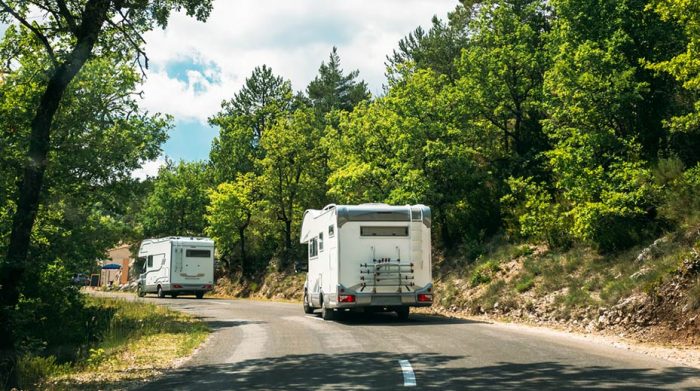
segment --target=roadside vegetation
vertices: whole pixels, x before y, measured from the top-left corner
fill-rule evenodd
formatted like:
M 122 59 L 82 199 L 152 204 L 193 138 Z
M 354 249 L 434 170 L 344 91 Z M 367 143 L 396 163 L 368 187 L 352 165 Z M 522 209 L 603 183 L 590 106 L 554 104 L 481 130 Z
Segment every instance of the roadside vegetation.
M 336 203 L 384 202 L 394 204 L 424 203 L 433 209 L 432 229 L 440 294 L 443 305 L 478 312 L 517 308 L 558 318 L 575 317 L 593 327 L 647 308 L 662 309 L 676 321 L 675 308 L 697 308 L 697 224 L 700 213 L 700 29 L 700 10 L 693 1 L 672 0 L 462 0 L 444 20 L 435 16 L 429 29 L 418 28 L 403 38 L 386 58 L 387 82 L 382 94 L 373 97 L 358 71 L 344 71 L 336 48 L 319 66 L 316 78 L 300 90 L 262 63 L 209 120 L 219 131 L 206 162 L 168 162 L 153 179 L 138 182 L 129 175 L 145 161 L 157 158 L 173 120 L 166 114 L 147 113 L 139 108 L 145 51 L 141 36 L 152 29 L 165 26 L 172 10 L 206 21 L 213 5 L 210 0 L 139 1 L 44 1 L 37 11 L 25 1 L 1 1 L 0 20 L 10 23 L 0 44 L 0 291 L 0 386 L 16 386 L 19 360 L 28 354 L 61 363 L 90 356 L 89 351 L 72 349 L 99 341 L 86 314 L 91 310 L 68 283 L 70 272 L 85 272 L 113 245 L 168 235 L 209 236 L 216 240 L 222 278 L 245 287 L 243 294 L 261 291 L 269 274 L 289 275 L 306 257 L 298 236 L 304 209 Z M 620 310 L 636 292 L 648 298 Z M 657 321 L 644 318 L 629 320 L 641 325 Z M 649 248 L 649 261 L 635 260 Z M 59 333 L 51 326 L 65 322 Z
M 50 328 L 53 334 L 59 334 L 62 342 L 61 346 L 44 345 L 48 352 L 59 348 L 62 355 L 27 353 L 21 356 L 18 363 L 19 389 L 28 390 L 122 389 L 129 382 L 147 380 L 171 367 L 178 358 L 188 357 L 205 339 L 209 331 L 204 323 L 187 315 L 151 304 L 107 298 L 84 297 L 85 304 L 80 313 L 71 314 L 73 318 L 87 319 L 87 325 L 82 331 L 84 336 L 91 336 L 82 340 L 66 341 L 64 323 L 59 333 L 55 326 Z

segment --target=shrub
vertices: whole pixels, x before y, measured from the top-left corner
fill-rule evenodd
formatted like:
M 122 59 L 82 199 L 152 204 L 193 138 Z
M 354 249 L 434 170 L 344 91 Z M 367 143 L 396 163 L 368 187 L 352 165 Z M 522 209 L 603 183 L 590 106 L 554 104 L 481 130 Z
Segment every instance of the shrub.
M 515 288 L 517 292 L 522 293 L 523 293 L 531 289 L 534 285 L 534 278 L 531 274 L 527 274 L 521 277 L 521 278 L 516 284 Z
M 663 196 L 663 202 L 660 208 L 661 215 L 665 218 L 678 223 L 697 220 L 700 213 L 700 163 L 672 180 L 665 177 L 666 181 Z
M 507 181 L 512 193 L 501 198 L 503 205 L 512 207 L 514 219 L 509 220 L 510 230 L 516 232 L 523 237 L 545 242 L 551 247 L 568 247 L 570 240 L 567 231 L 566 217 L 559 204 L 555 203 L 554 199 L 543 183 L 536 183 L 530 178 L 511 178 Z
M 479 265 L 475 268 L 471 276 L 470 281 L 471 286 L 475 287 L 479 285 L 491 282 L 493 275 L 500 270 L 498 262 L 494 260 L 490 260 Z

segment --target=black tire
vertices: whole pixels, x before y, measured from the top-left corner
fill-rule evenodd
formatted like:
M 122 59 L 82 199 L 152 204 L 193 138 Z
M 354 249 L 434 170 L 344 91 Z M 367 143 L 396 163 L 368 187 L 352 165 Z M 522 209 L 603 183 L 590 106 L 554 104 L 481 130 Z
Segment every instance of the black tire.
M 165 298 L 165 292 L 163 291 L 161 286 L 158 286 L 157 290 L 157 294 L 159 298 Z
M 335 313 L 333 309 L 327 308 L 324 304 L 322 307 L 322 316 L 323 320 L 329 321 L 335 319 Z
M 408 320 L 410 311 L 410 307 L 401 307 L 396 309 L 396 313 L 400 321 L 404 321 Z
M 146 293 L 142 286 L 142 285 L 139 284 L 137 287 L 137 296 L 140 297 L 145 297 Z
M 196 292 L 195 295 L 197 299 L 203 299 L 204 295 L 204 292 Z
M 171 293 L 171 297 L 174 299 L 178 297 L 178 294 L 176 293 Z
M 314 309 L 309 302 L 309 298 L 307 292 L 307 291 L 304 292 L 303 303 L 303 307 L 304 313 L 309 314 L 313 314 L 314 310 Z

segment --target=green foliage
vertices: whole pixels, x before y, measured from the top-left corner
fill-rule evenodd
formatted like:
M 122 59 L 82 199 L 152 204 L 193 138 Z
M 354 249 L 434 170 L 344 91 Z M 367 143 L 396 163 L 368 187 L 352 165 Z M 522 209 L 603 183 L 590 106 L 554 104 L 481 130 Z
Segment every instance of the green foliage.
M 515 288 L 518 293 L 523 293 L 529 290 L 535 285 L 535 281 L 533 276 L 529 274 L 527 274 L 523 276 L 516 282 Z
M 306 89 L 308 97 L 316 111 L 322 116 L 334 110 L 352 111 L 355 106 L 360 102 L 370 98 L 370 94 L 364 81 L 359 82 L 355 80 L 359 76 L 359 71 L 355 70 L 346 75 L 340 67 L 340 58 L 337 52 L 337 48 L 334 46 L 327 65 L 324 61 L 320 66 L 317 77 L 310 82 Z
M 653 70 L 667 73 L 677 80 L 688 93 L 688 99 L 691 103 L 690 110 L 668 119 L 667 124 L 672 131 L 694 136 L 689 140 L 697 140 L 700 130 L 700 99 L 697 98 L 700 91 L 700 66 L 698 60 L 700 53 L 700 10 L 694 2 L 679 0 L 654 0 L 647 6 L 659 14 L 663 20 L 676 22 L 682 27 L 688 44 L 673 57 L 660 59 L 655 63 L 649 63 L 648 67 Z M 696 152 L 689 162 L 694 165 L 698 160 Z M 691 144 L 697 148 L 697 143 Z
M 490 260 L 484 263 L 477 265 L 471 274 L 470 281 L 471 286 L 473 287 L 491 282 L 494 277 L 494 274 L 500 270 L 499 262 L 494 260 Z
M 512 192 L 501 199 L 502 204 L 511 207 L 511 213 L 518 221 L 511 221 L 512 230 L 516 230 L 519 235 L 538 241 L 544 241 L 551 247 L 565 247 L 569 245 L 570 240 L 568 236 L 566 216 L 562 213 L 560 205 L 554 202 L 553 198 L 543 184 L 533 183 L 532 179 L 510 178 L 508 183 Z
M 700 163 L 694 167 L 680 173 L 676 172 L 671 177 L 667 177 L 664 184 L 663 198 L 663 202 L 660 208 L 661 215 L 666 218 L 677 223 L 686 224 L 695 224 L 700 218 Z M 658 174 L 657 177 L 663 174 Z
M 175 165 L 170 162 L 159 170 L 158 177 L 154 180 L 153 189 L 147 198 L 141 216 L 145 237 L 157 237 L 174 235 L 191 236 L 203 236 L 206 223 L 205 218 L 206 208 L 209 202 L 207 191 L 210 185 L 209 173 L 204 162 L 181 162 Z

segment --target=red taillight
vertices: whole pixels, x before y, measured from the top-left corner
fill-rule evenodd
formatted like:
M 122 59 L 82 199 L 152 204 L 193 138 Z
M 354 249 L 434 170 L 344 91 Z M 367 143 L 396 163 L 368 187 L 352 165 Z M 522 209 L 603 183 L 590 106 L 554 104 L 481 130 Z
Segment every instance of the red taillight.
M 203 287 L 201 288 L 206 289 L 211 289 L 212 286 L 208 284 L 207 285 L 203 285 Z
M 355 302 L 355 296 L 353 295 L 338 295 L 338 302 L 345 303 L 350 303 Z
M 173 288 L 182 288 L 182 285 L 176 284 L 175 285 L 174 283 Z
M 418 302 L 432 302 L 433 300 L 432 295 L 430 294 L 418 294 L 417 297 Z

